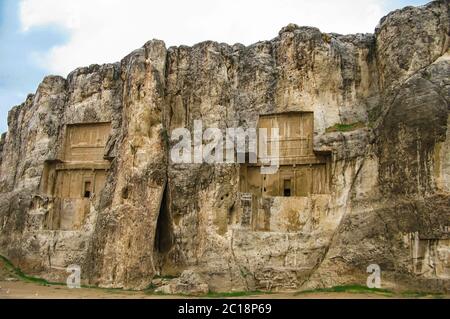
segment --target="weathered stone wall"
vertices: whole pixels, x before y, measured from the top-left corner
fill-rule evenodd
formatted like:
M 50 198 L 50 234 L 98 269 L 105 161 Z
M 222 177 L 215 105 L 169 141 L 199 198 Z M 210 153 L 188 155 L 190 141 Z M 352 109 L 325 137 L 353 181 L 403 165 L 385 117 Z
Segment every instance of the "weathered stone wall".
M 196 271 L 196 276 L 185 275 L 174 287 L 187 287 L 186 278 L 202 279 L 213 290 L 250 289 L 296 289 L 350 283 L 365 283 L 367 265 L 377 263 L 382 267 L 386 284 L 398 287 L 418 283 L 419 288 L 441 290 L 448 286 L 446 258 L 436 258 L 440 271 L 423 275 L 414 270 L 418 252 L 412 254 L 407 238 L 417 233 L 420 238 L 439 242 L 432 249 L 446 251 L 450 210 L 450 196 L 448 185 L 448 113 L 450 109 L 449 1 L 441 0 L 419 8 L 408 7 L 384 17 L 374 34 L 342 35 L 321 33 L 318 29 L 293 25 L 283 28 L 275 39 L 248 46 L 204 42 L 194 46 L 166 48 L 163 42 L 154 40 L 129 55 L 119 63 L 78 69 L 66 78 L 48 76 L 25 103 L 11 110 L 8 120 L 9 132 L 0 144 L 0 251 L 29 272 L 57 280 L 65 278 L 64 266 L 80 264 L 84 281 L 107 287 L 146 288 L 155 275 L 180 275 L 184 270 Z M 193 128 L 193 120 L 202 120 L 205 127 L 256 127 L 259 114 L 304 111 L 314 112 L 314 150 L 332 152 L 331 193 L 318 198 L 274 199 L 270 204 L 272 231 L 252 231 L 233 217 L 240 206 L 238 165 L 183 165 L 170 163 L 168 153 L 174 142 L 169 139 L 172 130 L 181 127 Z M 31 199 L 38 194 L 45 161 L 57 160 L 64 143 L 66 124 L 111 122 L 111 130 L 104 156 L 111 164 L 104 190 L 93 199 L 92 209 L 82 230 L 67 232 L 27 228 Z M 354 128 L 347 132 L 331 129 L 337 124 L 346 124 Z

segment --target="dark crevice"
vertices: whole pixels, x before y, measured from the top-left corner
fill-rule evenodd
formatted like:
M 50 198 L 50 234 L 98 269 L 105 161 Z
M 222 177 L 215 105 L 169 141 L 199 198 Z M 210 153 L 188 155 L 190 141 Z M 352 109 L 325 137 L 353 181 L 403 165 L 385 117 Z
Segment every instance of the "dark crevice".
M 163 255 L 168 253 L 171 249 L 173 245 L 173 234 L 172 219 L 170 215 L 168 200 L 169 198 L 168 190 L 168 186 L 166 186 L 163 197 L 158 218 L 155 237 L 154 247 L 156 252 Z

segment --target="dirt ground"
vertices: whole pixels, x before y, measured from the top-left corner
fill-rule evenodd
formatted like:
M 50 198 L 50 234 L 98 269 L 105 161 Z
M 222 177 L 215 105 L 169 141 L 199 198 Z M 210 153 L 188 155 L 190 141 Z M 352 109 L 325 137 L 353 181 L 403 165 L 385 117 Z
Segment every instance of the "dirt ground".
M 135 292 L 107 289 L 84 288 L 80 289 L 70 289 L 64 286 L 45 286 L 33 283 L 29 283 L 20 281 L 0 281 L 0 299 L 186 299 L 186 297 L 176 296 L 166 296 L 146 294 L 145 292 Z M 385 296 L 381 294 L 359 293 L 345 293 L 347 292 L 337 293 L 332 292 L 328 293 L 306 293 L 302 294 L 290 293 L 285 293 L 263 294 L 251 296 L 237 297 L 237 299 L 366 299 L 405 298 L 405 296 L 396 297 L 390 296 Z M 432 298 L 431 296 L 425 297 L 422 298 Z
M 6 267 L 5 261 L 0 260 L 0 299 L 187 299 L 187 296 L 175 296 L 157 295 L 142 291 L 133 292 L 114 289 L 87 288 L 75 289 L 70 289 L 64 285 L 44 285 L 38 282 L 23 281 L 10 267 Z M 284 292 L 282 293 L 260 294 L 232 297 L 228 297 L 232 299 L 378 299 L 409 298 L 431 298 L 450 299 L 450 295 L 417 295 L 391 294 L 364 292 L 314 292 L 308 293 Z M 228 299 L 219 295 L 216 296 L 200 297 L 202 298 L 215 298 Z

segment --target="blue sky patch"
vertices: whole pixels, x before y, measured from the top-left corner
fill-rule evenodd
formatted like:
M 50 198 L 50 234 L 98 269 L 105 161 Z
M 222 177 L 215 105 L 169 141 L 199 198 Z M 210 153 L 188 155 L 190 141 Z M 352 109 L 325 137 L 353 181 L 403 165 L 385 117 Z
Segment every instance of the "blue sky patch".
M 21 29 L 21 23 L 19 13 L 20 0 L 0 0 L 0 132 L 7 131 L 7 112 L 14 106 L 23 102 L 29 93 L 34 93 L 43 77 L 51 73 L 37 57 L 43 56 L 53 48 L 67 43 L 75 37 L 66 29 L 58 25 L 47 25 L 39 27 L 34 26 L 24 33 Z M 380 4 L 384 4 L 383 9 L 386 13 L 405 6 L 427 4 L 428 0 L 396 0 L 392 1 L 380 0 Z M 142 37 L 147 40 L 158 36 L 160 30 L 166 29 L 164 25 L 157 24 L 154 28 L 142 28 Z M 115 62 L 107 60 L 118 58 L 112 56 L 110 51 L 116 44 L 116 38 L 109 42 L 115 45 L 105 48 L 107 59 L 102 62 Z M 117 35 L 117 44 L 122 43 L 130 33 Z M 124 52 L 131 52 L 135 47 L 127 48 L 131 45 L 124 45 Z M 71 48 L 71 53 L 78 52 L 79 42 L 76 46 Z M 112 19 L 99 22 L 114 23 Z M 279 19 L 284 21 L 284 16 L 280 13 Z M 200 23 L 200 28 L 204 28 L 197 18 L 196 22 Z M 73 60 L 69 57 L 64 61 L 73 61 Z M 188 34 L 196 35 L 195 31 Z M 95 21 L 99 20 L 95 15 Z M 96 50 L 92 49 L 89 54 Z M 97 40 L 93 37 L 91 41 Z M 185 15 L 185 11 L 180 14 Z M 93 42 L 95 46 L 98 42 Z M 285 21 L 289 23 L 294 21 Z

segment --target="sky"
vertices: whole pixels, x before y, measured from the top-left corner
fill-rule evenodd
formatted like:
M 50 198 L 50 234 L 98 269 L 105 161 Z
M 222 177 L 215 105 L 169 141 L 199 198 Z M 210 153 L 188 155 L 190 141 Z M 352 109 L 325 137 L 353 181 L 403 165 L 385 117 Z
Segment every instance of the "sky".
M 306 26 L 316 26 L 324 32 L 346 33 L 372 33 L 381 18 L 391 11 L 405 6 L 426 4 L 429 0 L 244 0 L 42 0 L 0 0 L 0 132 L 6 132 L 8 110 L 24 101 L 29 93 L 34 93 L 44 76 L 50 74 L 65 76 L 75 68 L 89 65 L 116 62 L 151 39 L 163 39 L 167 46 L 180 45 L 192 45 L 201 41 L 210 40 L 232 44 L 239 43 L 247 45 L 276 37 L 280 29 L 290 23 Z

